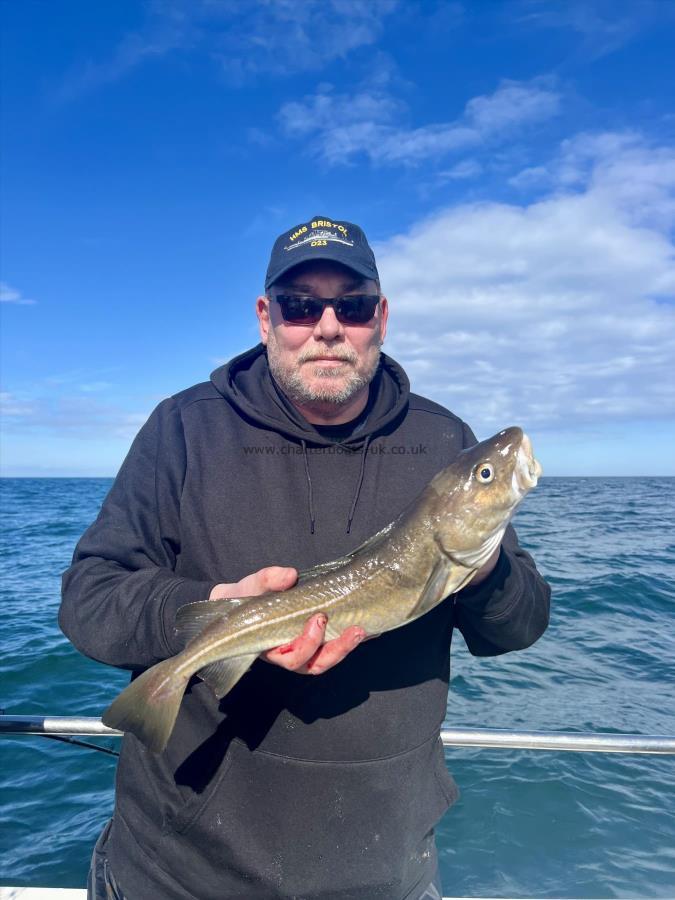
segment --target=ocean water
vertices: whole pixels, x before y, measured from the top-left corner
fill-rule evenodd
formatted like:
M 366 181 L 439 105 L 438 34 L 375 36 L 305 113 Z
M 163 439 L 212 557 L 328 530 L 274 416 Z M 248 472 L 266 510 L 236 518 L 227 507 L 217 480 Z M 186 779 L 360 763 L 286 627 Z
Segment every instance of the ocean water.
M 458 634 L 453 643 L 453 673 L 447 719 L 448 727 L 492 727 L 512 729 L 590 731 L 675 735 L 675 478 L 544 478 L 520 509 L 515 522 L 519 535 L 554 588 L 552 622 L 546 635 L 531 649 L 492 659 L 471 658 Z M 481 749 L 446 751 L 447 763 L 461 789 L 461 798 L 437 827 L 440 863 L 445 895 L 473 897 L 675 897 L 675 757 Z M 0 707 L 10 714 L 98 715 L 127 681 L 128 675 L 81 657 L 56 627 L 60 578 L 80 534 L 93 519 L 111 483 L 106 479 L 5 479 L 0 482 L 2 522 L 2 637 Z M 0 885 L 84 886 L 91 848 L 112 807 L 115 758 L 41 738 L 0 736 Z

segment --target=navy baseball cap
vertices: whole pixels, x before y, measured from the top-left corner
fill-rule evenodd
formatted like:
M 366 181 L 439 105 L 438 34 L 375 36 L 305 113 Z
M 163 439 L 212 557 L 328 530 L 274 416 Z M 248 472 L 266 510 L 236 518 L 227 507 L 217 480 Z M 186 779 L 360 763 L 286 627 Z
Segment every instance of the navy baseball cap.
M 379 281 L 379 277 L 374 255 L 361 228 L 350 222 L 333 220 L 323 216 L 316 216 L 279 235 L 273 246 L 265 280 L 265 291 L 283 275 L 298 264 L 312 260 L 330 260 L 344 265 L 366 278 Z

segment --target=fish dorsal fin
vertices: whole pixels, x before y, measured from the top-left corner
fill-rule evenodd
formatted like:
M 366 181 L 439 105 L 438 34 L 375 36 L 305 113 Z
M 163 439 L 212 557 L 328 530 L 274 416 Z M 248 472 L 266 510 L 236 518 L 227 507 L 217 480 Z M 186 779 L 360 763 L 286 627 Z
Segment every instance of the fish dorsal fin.
M 309 578 L 327 574 L 351 562 L 356 558 L 372 550 L 386 539 L 392 529 L 398 520 L 390 523 L 374 535 L 369 538 L 348 554 L 335 560 L 319 564 L 301 572 L 298 577 L 298 583 L 306 581 Z
M 202 601 L 186 604 L 178 609 L 175 621 L 176 632 L 186 645 L 203 631 L 206 626 L 219 619 L 224 619 L 241 606 L 246 598 L 228 598 L 224 599 Z
M 197 672 L 198 676 L 210 686 L 219 700 L 231 690 L 250 667 L 256 658 L 258 654 L 249 654 L 228 659 L 218 660 L 207 665 Z
M 452 563 L 443 555 L 437 560 L 427 581 L 416 605 L 408 618 L 408 621 L 417 618 L 430 610 L 440 602 L 446 595 L 446 587 L 452 568 Z

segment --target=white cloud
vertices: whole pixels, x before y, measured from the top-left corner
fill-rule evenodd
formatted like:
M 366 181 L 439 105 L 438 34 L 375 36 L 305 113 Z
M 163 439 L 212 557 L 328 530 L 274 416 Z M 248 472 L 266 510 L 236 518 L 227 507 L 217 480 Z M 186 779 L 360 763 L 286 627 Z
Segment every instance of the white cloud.
M 0 418 L 8 417 L 19 418 L 29 417 L 34 414 L 35 408 L 30 402 L 16 396 L 9 392 L 4 391 L 0 393 Z
M 542 187 L 550 187 L 550 172 L 543 166 L 534 166 L 528 167 L 508 179 L 508 183 L 514 187 L 528 191 Z
M 522 0 L 518 6 L 509 7 L 510 17 L 522 11 L 519 20 L 531 31 L 533 26 L 574 31 L 582 40 L 576 51 L 581 57 L 596 59 L 618 50 L 648 27 L 665 18 L 673 18 L 673 5 L 659 0 L 567 0 L 563 3 L 554 4 Z
M 140 32 L 135 32 L 124 35 L 108 57 L 101 60 L 88 59 L 78 62 L 65 74 L 61 83 L 56 86 L 53 95 L 54 99 L 61 103 L 70 101 L 103 86 L 116 82 L 145 62 L 161 59 L 171 52 L 189 46 L 194 38 L 193 29 L 188 21 L 179 19 L 161 18 L 155 20 Z
M 387 349 L 409 369 L 415 388 L 434 397 L 487 430 L 513 423 L 542 426 L 648 417 L 661 418 L 675 415 L 675 381 L 671 373 L 675 350 L 675 249 L 672 242 L 675 190 L 675 148 L 651 147 L 636 135 L 583 135 L 562 145 L 560 157 L 549 166 L 549 194 L 527 206 L 490 203 L 463 205 L 441 210 L 376 250 L 384 289 L 392 301 L 392 329 Z
M 75 434 L 81 439 L 121 438 L 130 441 L 147 418 L 150 411 L 142 413 L 130 413 L 116 403 L 81 395 L 56 395 L 3 392 L 0 396 L 0 416 L 2 420 L 2 431 L 6 436 L 15 435 L 44 434 L 52 436 Z
M 525 169 L 510 179 L 510 185 L 528 190 L 574 190 L 589 184 L 597 198 L 604 198 L 605 202 L 616 206 L 635 224 L 644 223 L 664 231 L 675 221 L 675 199 L 672 188 L 675 177 L 675 157 L 671 147 L 652 147 L 647 151 L 643 137 L 636 132 L 625 131 L 596 134 L 583 133 L 563 142 L 559 156 L 547 166 L 539 166 Z
M 629 133 L 594 135 L 583 134 L 563 144 L 561 158 L 557 167 L 553 168 L 554 176 L 563 185 L 574 185 L 589 181 L 595 194 L 607 202 L 616 204 L 633 223 L 657 227 L 664 232 L 675 220 L 675 199 L 673 188 L 675 181 L 675 155 L 672 147 L 655 147 L 647 149 L 639 134 Z
M 284 74 L 291 72 L 320 70 L 333 61 L 346 58 L 354 49 L 374 44 L 380 36 L 383 20 L 396 10 L 399 0 L 278 0 L 271 2 L 242 4 L 239 0 L 209 0 L 200 4 L 203 17 L 209 19 L 214 53 L 227 75 L 237 81 L 265 72 Z M 222 20 L 222 27 L 217 29 L 218 19 Z
M 0 393 L 0 418 L 2 422 L 2 433 L 7 436 L 47 435 L 51 437 L 70 434 L 90 440 L 106 438 L 131 440 L 147 417 L 157 399 L 133 395 L 132 399 L 120 395 L 118 386 L 101 378 L 115 369 L 105 369 L 98 372 L 89 372 L 82 370 L 63 371 L 29 383 L 13 385 L 12 389 Z M 148 406 L 147 410 L 140 413 L 129 411 L 129 407 L 138 407 L 139 402 Z
M 491 95 L 481 96 L 471 99 L 466 105 L 464 118 L 483 135 L 506 132 L 525 123 L 547 120 L 559 111 L 560 95 L 554 91 L 542 80 L 535 80 L 529 83 L 520 83 L 504 79 L 497 91 Z
M 373 163 L 412 164 L 487 144 L 507 137 L 525 127 L 548 119 L 557 114 L 560 104 L 560 95 L 545 81 L 537 79 L 527 83 L 503 80 L 494 93 L 473 98 L 466 105 L 462 115 L 450 121 L 430 124 L 415 128 L 407 128 L 397 123 L 405 114 L 405 107 L 382 88 L 368 88 L 355 94 L 335 94 L 331 85 L 320 85 L 315 93 L 301 100 L 285 103 L 279 111 L 278 118 L 282 131 L 290 137 L 312 138 L 307 150 L 331 164 L 347 163 L 355 156 L 365 154 Z
M 0 282 L 0 302 L 7 303 L 12 303 L 18 305 L 33 305 L 37 302 L 35 300 L 23 297 L 20 291 L 12 287 L 5 282 Z
M 279 118 L 284 131 L 291 136 L 300 137 L 313 132 L 325 132 L 353 126 L 381 126 L 389 123 L 398 113 L 403 111 L 403 106 L 383 90 L 374 89 L 356 94 L 335 94 L 330 83 L 319 84 L 316 94 L 304 98 L 304 102 L 291 101 L 284 104 L 279 112 Z
M 242 83 L 262 73 L 279 74 L 319 70 L 336 60 L 343 59 L 355 49 L 374 44 L 380 35 L 383 20 L 395 10 L 399 0 L 274 0 L 270 2 L 242 2 L 238 0 L 155 0 L 147 5 L 148 19 L 135 31 L 122 36 L 107 58 L 79 61 L 65 76 L 55 95 L 58 101 L 67 101 L 104 85 L 116 82 L 145 62 L 161 59 L 173 53 L 196 50 L 216 63 L 227 79 L 235 83 Z
M 483 166 L 477 160 L 469 158 L 461 161 L 449 169 L 438 173 L 438 178 L 440 181 L 453 180 L 463 180 L 478 177 L 483 171 Z

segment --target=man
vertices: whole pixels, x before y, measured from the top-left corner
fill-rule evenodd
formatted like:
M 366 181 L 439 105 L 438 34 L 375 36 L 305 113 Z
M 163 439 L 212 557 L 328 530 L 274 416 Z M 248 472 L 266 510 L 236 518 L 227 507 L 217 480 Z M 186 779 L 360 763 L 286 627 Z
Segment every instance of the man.
M 317 217 L 279 236 L 272 251 L 263 295 L 256 302 L 262 344 L 216 370 L 210 380 L 162 402 L 136 438 L 97 519 L 79 542 L 71 568 L 65 573 L 60 625 L 79 650 L 99 660 L 138 672 L 182 649 L 173 630 L 176 610 L 189 601 L 243 596 L 291 587 L 299 570 L 346 554 L 394 518 L 461 449 L 476 442 L 468 426 L 445 409 L 410 392 L 405 372 L 379 349 L 387 331 L 388 302 L 381 292 L 375 259 L 362 231 L 352 224 Z M 549 590 L 509 526 L 502 544 L 468 587 L 410 625 L 372 639 L 356 626 L 325 642 L 325 617 L 314 616 L 293 643 L 267 652 L 220 703 L 198 677 L 190 683 L 166 751 L 156 756 L 130 735 L 122 742 L 114 816 L 96 845 L 89 896 L 117 895 L 133 900 L 219 900 L 223 898 L 330 900 L 410 900 L 438 897 L 433 827 L 458 794 L 445 766 L 439 731 L 446 711 L 451 631 L 457 625 L 475 655 L 494 655 L 528 646 L 542 634 L 548 621 Z

